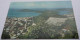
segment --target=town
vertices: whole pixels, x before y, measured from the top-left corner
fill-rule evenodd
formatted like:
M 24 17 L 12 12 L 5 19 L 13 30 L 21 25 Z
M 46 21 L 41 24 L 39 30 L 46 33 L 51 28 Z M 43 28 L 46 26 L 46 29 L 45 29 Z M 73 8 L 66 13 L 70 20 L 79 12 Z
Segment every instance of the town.
M 33 23 L 32 17 L 25 17 L 23 18 L 8 18 L 6 19 L 5 28 L 4 30 L 9 33 L 9 36 L 10 34 L 11 38 L 15 38 L 19 36 L 20 35 L 24 35 L 27 31 L 27 27 L 29 27 L 31 25 L 35 25 L 37 24 Z

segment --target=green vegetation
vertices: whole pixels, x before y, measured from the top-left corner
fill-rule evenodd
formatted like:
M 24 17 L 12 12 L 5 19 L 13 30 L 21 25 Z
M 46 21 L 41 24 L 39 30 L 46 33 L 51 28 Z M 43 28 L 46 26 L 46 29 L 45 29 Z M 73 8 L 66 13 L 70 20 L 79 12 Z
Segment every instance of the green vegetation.
M 9 33 L 5 32 L 5 30 L 4 30 L 1 38 L 4 39 L 10 39 L 10 37 Z
M 42 14 L 38 16 L 34 17 L 33 18 L 35 24 L 36 22 L 36 26 L 29 26 L 27 29 L 28 32 L 25 34 L 27 35 L 21 36 L 18 37 L 23 39 L 25 38 L 30 39 L 74 39 L 78 38 L 77 28 L 76 27 L 75 20 L 73 19 L 69 19 L 61 26 L 55 26 L 46 24 L 45 21 L 50 17 L 56 17 L 61 18 L 65 18 L 67 17 L 63 15 L 59 15 L 57 14 L 59 10 L 59 8 L 57 12 L 57 10 L 53 11 L 54 10 L 48 10 L 41 12 Z M 70 31 L 63 32 L 62 29 L 63 29 L 66 28 Z M 62 34 L 64 34 L 64 37 L 62 37 Z M 66 9 L 61 9 L 64 10 Z M 54 21 L 54 20 L 53 19 L 53 21 Z
M 68 13 L 73 13 L 72 9 L 68 9 L 67 7 L 66 9 L 56 9 L 56 10 L 49 10 L 48 9 L 43 11 L 39 11 L 39 10 L 33 11 L 33 10 L 28 10 L 29 9 L 19 10 L 23 12 L 38 12 L 42 14 L 38 16 L 36 16 L 32 18 L 33 20 L 32 21 L 33 21 L 33 23 L 35 23 L 36 25 L 33 25 L 32 24 L 27 27 L 26 34 L 25 35 L 20 35 L 17 38 L 19 38 L 19 39 L 78 39 L 78 32 L 77 31 L 75 20 L 74 18 L 69 18 L 64 22 L 64 24 L 61 25 L 61 26 L 54 26 L 54 25 L 49 25 L 49 24 L 45 23 L 50 17 L 55 17 L 55 18 L 67 18 L 67 16 L 64 16 L 64 15 L 59 15 L 58 13 L 59 13 L 59 11 L 64 11 L 64 10 L 69 11 Z M 5 36 L 5 35 L 2 35 Z M 53 21 L 54 21 L 54 20 Z M 24 23 L 25 24 L 25 23 Z M 5 31 L 4 31 L 5 32 Z M 4 33 L 3 33 L 4 34 Z M 8 35 L 9 36 L 9 35 Z M 6 37 L 7 38 L 7 37 Z M 9 37 L 8 38 L 9 38 Z

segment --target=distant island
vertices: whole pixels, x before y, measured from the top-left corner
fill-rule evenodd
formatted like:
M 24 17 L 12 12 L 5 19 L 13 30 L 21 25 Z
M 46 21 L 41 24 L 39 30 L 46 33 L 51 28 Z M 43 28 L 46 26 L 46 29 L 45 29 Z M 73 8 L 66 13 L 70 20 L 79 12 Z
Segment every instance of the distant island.
M 67 0 L 65 1 L 46 1 L 32 2 L 12 2 L 10 5 L 10 6 L 7 17 L 5 23 L 2 35 L 2 37 L 0 38 L 5 39 L 79 39 L 77 28 L 74 15 L 73 10 L 71 3 L 72 2 Z
M 69 39 L 74 38 L 78 38 L 78 34 L 77 31 L 74 17 L 73 13 L 71 13 L 72 11 L 71 10 L 73 9 L 57 9 L 53 10 L 55 9 L 51 10 L 53 9 L 49 10 L 51 9 L 42 11 L 36 10 L 34 11 L 26 9 L 23 10 L 23 9 L 19 11 L 21 12 L 33 12 L 42 13 L 37 16 L 29 17 L 13 17 L 9 18 L 7 17 L 4 30 L 3 33 L 5 32 L 9 34 L 10 36 L 10 38 L 17 38 L 15 39 L 19 38 L 23 38 L 21 39 L 26 38 L 37 38 L 41 39 L 39 38 L 43 39 L 48 38 L 46 39 L 50 38 L 52 39 L 61 38 L 59 39 L 65 38 L 63 39 L 67 38 L 71 38 Z M 68 14 L 59 15 L 59 11 L 64 11 L 62 10 L 67 11 L 68 11 Z

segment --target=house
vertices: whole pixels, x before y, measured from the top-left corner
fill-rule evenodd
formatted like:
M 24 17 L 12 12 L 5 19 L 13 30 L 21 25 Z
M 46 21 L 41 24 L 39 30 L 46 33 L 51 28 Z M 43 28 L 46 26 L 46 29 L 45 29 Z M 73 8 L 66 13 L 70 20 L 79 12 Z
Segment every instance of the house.
M 34 23 L 32 23 L 32 26 L 36 26 L 36 24 Z
M 67 31 L 71 31 L 70 30 L 65 28 L 61 30 L 65 32 Z

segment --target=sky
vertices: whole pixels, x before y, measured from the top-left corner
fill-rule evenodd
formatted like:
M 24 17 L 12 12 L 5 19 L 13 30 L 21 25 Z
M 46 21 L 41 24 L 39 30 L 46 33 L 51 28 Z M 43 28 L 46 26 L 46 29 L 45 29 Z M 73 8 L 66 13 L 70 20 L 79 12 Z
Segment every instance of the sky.
M 29 8 L 27 9 L 38 8 L 72 8 L 72 6 L 71 1 L 43 1 L 39 2 L 13 2 L 10 4 L 10 8 L 21 9 L 19 8 L 26 9 Z

